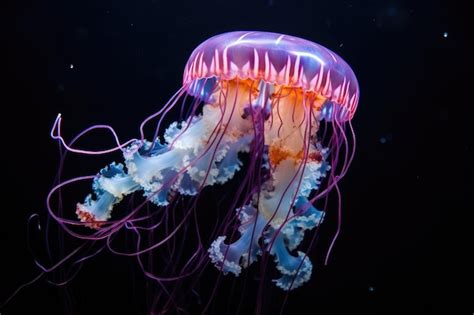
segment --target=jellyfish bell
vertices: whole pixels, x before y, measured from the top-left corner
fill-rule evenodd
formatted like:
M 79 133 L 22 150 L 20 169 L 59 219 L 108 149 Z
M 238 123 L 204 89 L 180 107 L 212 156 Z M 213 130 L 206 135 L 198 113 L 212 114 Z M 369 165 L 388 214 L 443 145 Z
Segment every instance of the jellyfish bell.
M 100 231 L 101 240 L 116 232 L 123 226 L 130 228 L 143 223 L 145 217 L 140 210 L 141 206 L 131 209 L 126 217 L 114 221 L 113 209 L 128 195 L 140 192 L 163 213 L 172 212 L 176 196 L 195 198 L 208 186 L 227 185 L 237 172 L 245 170 L 237 188 L 228 188 L 228 195 L 236 195 L 229 207 L 223 209 L 222 219 L 213 238 L 198 247 L 197 252 L 206 246 L 203 254 L 224 274 L 240 275 L 243 270 L 267 255 L 271 255 L 281 276 L 274 280 L 276 286 L 286 291 L 298 288 L 310 279 L 313 266 L 307 254 L 300 249 L 306 232 L 314 229 L 323 221 L 325 212 L 316 208 L 315 204 L 332 190 L 346 172 L 354 153 L 355 138 L 350 122 L 356 110 L 359 98 L 359 87 L 353 71 L 341 57 L 321 45 L 293 36 L 264 32 L 231 32 L 212 37 L 201 44 L 193 51 L 184 69 L 183 86 L 159 112 L 146 119 L 141 126 L 141 138 L 121 146 L 125 163 L 113 163 L 101 170 L 93 179 L 93 193 L 77 204 L 76 215 L 83 225 Z M 191 105 L 181 109 L 187 112 L 185 119 L 173 122 L 161 133 L 162 119 L 187 95 L 195 98 Z M 143 126 L 154 119 L 158 119 L 155 135 L 150 141 L 145 140 Z M 171 238 L 183 226 L 178 222 L 169 231 L 169 235 L 146 250 L 156 249 Z M 188 207 L 182 220 L 190 219 L 187 213 L 207 210 Z M 186 264 L 179 272 L 189 274 L 197 270 Z M 151 232 L 159 226 L 152 224 L 139 232 Z M 244 166 L 241 156 L 246 154 L 248 158 Z M 196 259 L 196 265 L 202 266 L 203 260 Z M 145 252 L 137 244 L 137 253 Z M 329 124 L 321 134 L 322 124 Z M 347 125 L 352 137 L 347 136 Z M 147 271 L 147 277 L 156 277 Z M 65 143 L 60 136 L 55 137 Z
M 201 85 L 203 81 L 211 78 L 224 81 L 231 81 L 237 78 L 241 80 L 263 81 L 272 86 L 299 89 L 301 93 L 313 93 L 322 100 L 326 101 L 323 118 L 344 121 L 352 119 L 357 107 L 359 95 L 359 86 L 354 73 L 347 63 L 335 53 L 324 47 L 313 42 L 292 36 L 266 32 L 231 32 L 214 36 L 200 44 L 192 53 L 186 65 L 183 77 L 183 84 L 191 95 L 196 96 L 196 87 Z M 336 113 L 341 117 L 336 117 Z

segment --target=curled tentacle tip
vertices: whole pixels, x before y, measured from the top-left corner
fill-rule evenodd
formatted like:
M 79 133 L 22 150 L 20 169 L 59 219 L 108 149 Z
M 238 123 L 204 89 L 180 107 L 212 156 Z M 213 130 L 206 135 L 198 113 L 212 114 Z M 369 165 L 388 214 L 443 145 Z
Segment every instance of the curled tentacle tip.
M 60 132 L 59 134 L 60 123 L 62 118 L 62 114 L 60 113 L 58 113 L 56 118 L 51 129 L 51 130 L 50 134 L 51 138 L 56 139 L 61 139 Z M 58 132 L 56 136 L 54 133 L 55 129 L 56 130 L 58 130 Z
M 236 260 L 227 259 L 226 255 L 229 250 L 229 245 L 224 244 L 224 240 L 226 239 L 226 236 L 219 236 L 211 245 L 208 250 L 209 256 L 212 262 L 217 268 L 221 269 L 224 274 L 231 273 L 238 277 L 242 269 L 238 262 L 240 258 Z
M 311 277 L 313 266 L 311 262 L 307 256 L 302 252 L 298 252 L 298 258 L 297 258 L 300 262 L 298 268 L 290 272 L 282 269 L 278 269 L 283 273 L 281 278 L 272 280 L 276 285 L 278 287 L 285 291 L 290 291 L 302 286 L 302 285 L 308 281 Z
M 85 226 L 86 226 L 93 229 L 98 229 L 103 226 L 105 222 L 101 221 L 97 221 L 96 216 L 87 210 L 87 209 L 84 205 L 79 203 L 76 208 L 76 213 L 80 221 L 86 223 Z

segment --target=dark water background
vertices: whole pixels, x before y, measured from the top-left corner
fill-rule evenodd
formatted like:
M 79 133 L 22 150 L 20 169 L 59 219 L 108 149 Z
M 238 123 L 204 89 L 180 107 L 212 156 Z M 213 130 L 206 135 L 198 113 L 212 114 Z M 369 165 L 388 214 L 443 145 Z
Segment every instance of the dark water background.
M 2 107 L 2 174 L 0 303 L 18 286 L 38 274 L 26 245 L 26 220 L 35 211 L 45 220 L 44 199 L 53 182 L 57 160 L 57 144 L 49 138 L 49 130 L 58 112 L 63 113 L 63 132 L 67 139 L 89 125 L 100 123 L 113 125 L 124 140 L 136 136 L 140 121 L 159 108 L 180 86 L 183 67 L 190 53 L 199 43 L 213 35 L 231 30 L 264 30 L 299 36 L 319 43 L 338 53 L 350 64 L 358 77 L 361 93 L 359 107 L 353 122 L 358 137 L 356 158 L 342 185 L 344 211 L 343 228 L 328 268 L 314 268 L 312 280 L 290 298 L 286 313 L 305 308 L 309 314 L 332 311 L 474 311 L 472 283 L 472 224 L 469 218 L 473 208 L 473 175 L 472 78 L 468 12 L 461 1 L 296 1 L 280 0 L 230 1 L 100 1 L 19 1 L 7 11 L 7 37 L 2 40 L 2 51 L 7 52 L 2 72 L 5 77 Z M 145 311 L 145 283 L 134 261 L 106 253 L 88 263 L 70 285 L 67 293 L 41 280 L 22 291 L 0 312 L 4 314 L 17 311 Z M 71 175 L 94 173 L 115 156 L 95 159 L 73 158 L 70 163 L 77 163 Z M 108 136 L 99 134 L 89 144 L 98 147 L 112 144 Z M 243 308 L 251 311 L 253 299 Z

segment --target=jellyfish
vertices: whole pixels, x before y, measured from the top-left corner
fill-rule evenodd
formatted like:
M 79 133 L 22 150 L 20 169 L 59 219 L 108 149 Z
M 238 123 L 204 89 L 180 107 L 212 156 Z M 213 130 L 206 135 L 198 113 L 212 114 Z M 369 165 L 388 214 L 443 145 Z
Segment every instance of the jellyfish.
M 334 190 L 340 196 L 338 183 L 346 173 L 355 151 L 355 137 L 351 122 L 358 104 L 359 88 L 354 72 L 340 56 L 319 44 L 292 36 L 266 32 L 248 32 L 238 31 L 217 35 L 203 42 L 192 53 L 184 69 L 183 85 L 158 112 L 145 119 L 140 127 L 140 137 L 124 143 L 117 142 L 117 147 L 109 150 L 91 151 L 75 149 L 72 142 L 67 143 L 60 134 L 61 116 L 57 118 L 52 133 L 69 151 L 86 154 L 105 154 L 120 150 L 124 160 L 109 164 L 92 177 L 92 192 L 76 205 L 77 221 L 62 218 L 49 206 L 50 213 L 63 224 L 83 225 L 93 232 L 94 240 L 105 239 L 123 227 L 139 232 L 144 230 L 143 222 L 156 214 L 167 216 L 181 210 L 182 217 L 147 249 L 137 246 L 137 255 L 165 244 L 182 227 L 182 223 L 194 216 L 209 216 L 209 209 L 196 209 L 192 200 L 213 186 L 222 188 L 233 201 L 219 209 L 221 222 L 213 229 L 213 238 L 208 241 L 202 240 L 194 258 L 196 269 L 186 264 L 175 279 L 191 274 L 204 265 L 214 266 L 220 274 L 238 276 L 257 261 L 272 262 L 280 275 L 271 281 L 286 292 L 300 287 L 312 277 L 313 265 L 306 251 L 301 250 L 305 237 L 322 223 L 326 212 L 319 204 Z M 143 195 L 143 203 L 130 209 L 125 214 L 115 215 L 114 210 L 130 194 Z M 179 119 L 162 128 L 172 110 L 180 111 Z M 147 140 L 144 131 L 146 124 L 156 123 L 154 134 Z M 72 180 L 55 186 L 49 197 L 66 185 L 76 181 Z M 160 224 L 149 224 L 145 230 L 161 229 Z M 149 212 L 143 212 L 144 205 L 154 204 Z M 230 183 L 240 173 L 238 185 Z M 188 200 L 187 207 L 179 204 L 182 199 Z

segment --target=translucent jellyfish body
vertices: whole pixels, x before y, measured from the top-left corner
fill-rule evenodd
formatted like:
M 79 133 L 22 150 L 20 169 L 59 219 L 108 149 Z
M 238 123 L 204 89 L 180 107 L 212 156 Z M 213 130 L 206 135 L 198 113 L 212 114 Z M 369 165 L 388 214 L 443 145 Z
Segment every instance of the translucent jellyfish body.
M 113 163 L 101 170 L 93 180 L 93 193 L 77 206 L 76 213 L 83 225 L 95 229 L 112 231 L 116 228 L 137 221 L 135 214 L 114 221 L 114 208 L 126 196 L 133 193 L 141 193 L 158 208 L 174 209 L 169 205 L 179 198 L 193 198 L 216 185 L 228 185 L 238 172 L 245 172 L 240 190 L 233 187 L 228 187 L 228 194 L 239 194 L 238 203 L 229 213 L 218 228 L 214 239 L 204 244 L 207 257 L 223 274 L 240 275 L 244 269 L 259 261 L 264 254 L 272 257 L 281 277 L 272 280 L 280 289 L 289 290 L 299 287 L 310 279 L 314 267 L 307 254 L 301 247 L 306 235 L 324 220 L 324 212 L 315 207 L 316 203 L 329 194 L 345 174 L 354 153 L 354 136 L 350 122 L 358 105 L 359 89 L 355 75 L 346 62 L 335 53 L 318 44 L 292 36 L 262 32 L 232 32 L 215 36 L 204 42 L 195 49 L 185 67 L 182 87 L 160 111 L 145 120 L 141 129 L 141 138 L 120 146 L 124 156 L 121 163 Z M 161 131 L 162 118 L 186 96 L 194 100 L 184 111 L 183 119 L 174 122 Z M 143 133 L 143 125 L 153 120 L 159 120 L 155 136 L 147 141 Z

